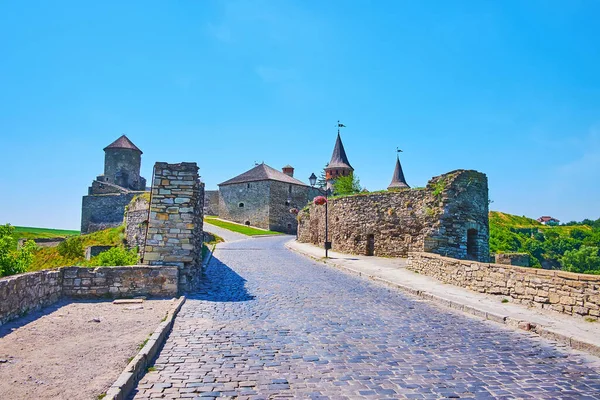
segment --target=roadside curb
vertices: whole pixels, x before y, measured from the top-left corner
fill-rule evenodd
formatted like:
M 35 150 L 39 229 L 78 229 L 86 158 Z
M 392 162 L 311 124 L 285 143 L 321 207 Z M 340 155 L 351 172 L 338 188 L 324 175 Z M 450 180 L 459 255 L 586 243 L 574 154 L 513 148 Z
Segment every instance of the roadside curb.
M 166 338 L 172 327 L 175 318 L 177 314 L 186 300 L 185 296 L 181 296 L 169 310 L 165 318 L 155 330 L 142 348 L 126 367 L 117 379 L 108 390 L 103 398 L 105 400 L 125 400 L 140 380 L 145 374 L 149 365 L 166 339 Z
M 286 248 L 301 255 L 341 270 L 348 273 L 372 280 L 435 303 L 440 305 L 472 315 L 482 319 L 488 320 L 505 325 L 514 330 L 521 330 L 534 333 L 543 338 L 563 344 L 572 348 L 572 349 L 582 351 L 600 357 L 600 346 L 595 344 L 584 341 L 573 336 L 566 335 L 538 323 L 525 320 L 516 319 L 509 316 L 490 312 L 468 305 L 444 298 L 428 292 L 424 291 L 399 283 L 390 281 L 374 275 L 367 274 L 349 267 L 341 265 L 332 260 L 316 257 L 299 249 L 292 245 L 293 241 L 285 243 Z

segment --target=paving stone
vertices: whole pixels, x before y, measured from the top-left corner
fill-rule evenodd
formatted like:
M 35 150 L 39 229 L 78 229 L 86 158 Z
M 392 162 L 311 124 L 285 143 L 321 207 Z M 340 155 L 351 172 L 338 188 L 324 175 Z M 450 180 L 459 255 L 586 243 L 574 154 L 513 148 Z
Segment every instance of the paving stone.
M 132 395 L 133 399 L 167 398 L 230 398 L 241 399 L 288 398 L 332 399 L 387 398 L 433 399 L 457 397 L 475 399 L 516 399 L 600 398 L 600 375 L 597 364 L 590 363 L 591 358 L 523 332 L 515 332 L 487 321 L 481 321 L 341 272 L 298 256 L 282 247 L 286 237 L 252 239 L 220 244 L 204 273 L 199 291 L 190 295 L 175 321 L 174 327 L 155 363 L 156 371 L 146 374 Z

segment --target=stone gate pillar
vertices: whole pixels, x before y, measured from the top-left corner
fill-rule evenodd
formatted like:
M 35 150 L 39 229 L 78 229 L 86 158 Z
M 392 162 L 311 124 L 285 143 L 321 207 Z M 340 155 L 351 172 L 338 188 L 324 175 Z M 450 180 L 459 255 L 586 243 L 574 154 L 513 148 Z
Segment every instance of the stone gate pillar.
M 144 263 L 150 265 L 170 265 L 179 267 L 179 291 L 183 292 L 197 290 L 202 264 L 201 258 L 203 239 L 203 185 L 199 180 L 197 163 L 188 163 L 170 164 L 162 162 L 157 162 L 154 167 L 154 179 L 152 183 L 152 188 L 149 223 L 145 249 Z

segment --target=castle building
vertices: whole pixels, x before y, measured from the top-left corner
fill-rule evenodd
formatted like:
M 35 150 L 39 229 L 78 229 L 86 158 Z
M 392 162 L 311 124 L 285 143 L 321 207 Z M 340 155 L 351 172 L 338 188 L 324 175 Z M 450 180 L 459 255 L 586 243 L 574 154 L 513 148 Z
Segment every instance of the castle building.
M 350 164 L 347 157 L 341 138 L 339 130 L 330 162 L 325 169 L 326 175 L 327 189 L 333 189 L 333 183 L 337 178 L 353 174 L 354 169 Z
M 318 194 L 317 190 L 312 188 L 294 177 L 294 168 L 288 164 L 279 171 L 266 164 L 262 163 L 237 176 L 219 184 L 219 191 L 205 191 L 205 209 L 207 215 L 214 214 L 226 220 L 270 230 L 292 234 L 297 231 L 297 221 L 296 214 L 292 211 L 301 209 Z
M 122 225 L 125 208 L 136 194 L 146 192 L 146 180 L 140 176 L 141 160 L 142 152 L 127 136 L 123 135 L 103 149 L 105 153 L 104 174 L 97 176 L 88 189 L 88 194 L 83 196 L 82 203 L 81 233 L 84 234 L 111 227 Z
M 399 156 L 397 156 L 397 160 L 396 164 L 391 183 L 388 187 L 388 190 L 396 190 L 401 189 L 410 188 L 405 179 L 401 164 L 400 163 Z

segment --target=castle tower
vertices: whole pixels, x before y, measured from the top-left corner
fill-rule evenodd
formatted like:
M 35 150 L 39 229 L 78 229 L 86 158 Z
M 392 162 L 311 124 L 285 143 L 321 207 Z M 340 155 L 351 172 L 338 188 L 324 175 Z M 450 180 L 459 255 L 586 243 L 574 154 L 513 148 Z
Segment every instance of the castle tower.
M 397 160 L 394 172 L 391 183 L 388 187 L 388 190 L 395 190 L 407 188 L 411 188 L 406 182 L 402 168 L 399 160 L 399 156 L 397 156 Z
M 141 160 L 142 151 L 136 146 L 124 135 L 123 135 L 105 148 L 104 181 L 109 183 L 114 184 L 126 189 L 138 191 L 145 190 L 146 183 L 145 179 L 140 176 Z
M 349 162 L 343 145 L 339 131 L 338 133 L 331 159 L 327 167 L 325 168 L 327 185 L 327 189 L 331 189 L 334 180 L 340 177 L 351 175 L 354 170 Z

